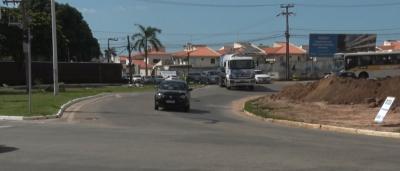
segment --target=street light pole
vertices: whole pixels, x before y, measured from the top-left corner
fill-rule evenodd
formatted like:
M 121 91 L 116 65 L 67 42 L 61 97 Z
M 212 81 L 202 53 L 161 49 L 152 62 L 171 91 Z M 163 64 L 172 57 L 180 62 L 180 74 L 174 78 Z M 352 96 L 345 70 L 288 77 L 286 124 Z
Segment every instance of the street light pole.
M 54 90 L 53 92 L 54 96 L 58 95 L 59 91 L 58 78 L 58 58 L 57 53 L 58 55 L 57 48 L 57 40 L 56 25 L 56 21 L 55 4 L 55 0 L 51 0 L 51 11 L 52 29 L 52 40 L 53 58 L 53 84 Z
M 108 44 L 107 50 L 108 48 L 108 54 L 106 54 L 107 56 L 107 63 L 110 63 L 111 54 L 110 51 L 111 51 L 110 46 L 110 41 L 118 41 L 118 39 L 116 38 L 108 38 L 107 43 L 108 41 L 107 46 Z

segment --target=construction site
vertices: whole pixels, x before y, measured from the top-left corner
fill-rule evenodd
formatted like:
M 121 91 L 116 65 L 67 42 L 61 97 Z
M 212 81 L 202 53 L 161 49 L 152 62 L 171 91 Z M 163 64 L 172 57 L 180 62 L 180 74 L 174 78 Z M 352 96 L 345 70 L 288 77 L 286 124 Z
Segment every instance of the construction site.
M 362 79 L 344 78 L 335 76 L 331 76 L 315 82 L 301 83 L 290 85 L 284 88 L 279 92 L 275 94 L 262 97 L 251 102 L 257 109 L 269 114 L 269 117 L 311 123 L 322 124 L 345 127 L 381 131 L 400 132 L 400 102 L 395 100 L 383 123 L 378 124 L 374 122 L 374 119 L 387 97 L 391 97 L 400 98 L 400 91 L 398 90 L 400 82 L 400 77 L 390 77 L 378 79 Z

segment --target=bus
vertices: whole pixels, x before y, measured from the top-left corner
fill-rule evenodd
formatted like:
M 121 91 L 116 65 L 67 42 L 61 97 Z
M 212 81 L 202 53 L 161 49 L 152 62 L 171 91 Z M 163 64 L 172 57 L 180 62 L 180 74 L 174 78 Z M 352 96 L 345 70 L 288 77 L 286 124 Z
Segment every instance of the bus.
M 400 76 L 400 51 L 392 51 L 388 52 L 384 51 L 382 52 L 368 52 L 346 53 L 336 53 L 334 57 L 334 67 L 335 72 L 342 72 L 353 73 L 359 78 L 365 78 L 363 79 L 372 78 L 380 78 L 390 76 Z

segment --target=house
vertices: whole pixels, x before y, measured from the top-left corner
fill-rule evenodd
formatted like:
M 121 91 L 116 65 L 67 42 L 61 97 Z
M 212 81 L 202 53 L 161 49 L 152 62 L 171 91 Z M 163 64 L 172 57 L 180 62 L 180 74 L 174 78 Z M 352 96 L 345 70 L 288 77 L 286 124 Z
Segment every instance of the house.
M 160 48 L 158 51 L 152 50 L 149 51 L 147 56 L 148 56 L 147 64 L 148 70 L 148 75 L 151 75 L 156 66 L 169 65 L 173 63 L 171 54 L 167 53 L 164 48 Z M 133 73 L 134 74 L 146 75 L 146 70 L 145 72 L 146 65 L 145 60 L 144 53 L 139 52 L 131 56 Z M 128 69 L 129 61 L 128 56 L 124 55 L 116 58 L 113 62 L 116 63 L 121 63 L 123 66 L 124 71 L 122 72 L 125 74 L 129 73 L 129 67 Z
M 221 54 L 205 45 L 193 45 L 193 50 L 189 52 L 184 50 L 176 52 L 172 54 L 173 60 L 173 64 L 176 65 L 189 65 L 193 68 L 203 68 L 218 67 L 219 63 L 219 59 L 221 55 Z M 189 54 L 189 63 L 187 60 Z
M 275 42 L 272 47 L 266 47 L 262 49 L 266 52 L 266 61 L 272 63 L 280 61 L 285 61 L 286 59 L 286 42 Z M 307 59 L 307 54 L 306 50 L 302 48 L 290 43 L 289 46 L 289 54 L 291 63 L 293 60 L 294 62 L 299 61 L 306 61 Z
M 168 54 L 163 46 L 162 48 L 158 49 L 158 51 L 154 49 L 150 49 L 147 55 L 148 60 L 146 64 L 150 64 L 154 66 L 157 65 L 169 65 L 173 64 L 172 56 L 169 52 Z M 133 59 L 138 60 L 145 60 L 145 57 L 144 52 L 139 52 L 133 55 Z
M 400 51 L 400 40 L 388 40 L 384 41 L 383 45 L 377 47 L 377 50 L 380 51 Z
M 276 42 L 270 47 L 259 47 L 264 50 L 266 54 L 265 64 L 259 67 L 264 71 L 269 73 L 273 79 L 284 79 L 286 72 L 286 42 Z M 308 57 L 306 50 L 293 44 L 289 44 L 289 60 L 291 76 L 292 78 L 292 74 L 296 74 L 302 77 L 306 77 L 306 73 L 309 71 L 308 66 L 309 61 L 307 55 Z
M 265 51 L 257 46 L 251 43 L 247 42 L 234 42 L 236 43 L 226 45 L 218 50 L 219 53 L 224 54 L 235 54 L 244 56 L 248 56 L 253 57 L 253 58 L 256 62 L 256 64 L 257 66 L 263 63 L 264 63 L 266 55 Z

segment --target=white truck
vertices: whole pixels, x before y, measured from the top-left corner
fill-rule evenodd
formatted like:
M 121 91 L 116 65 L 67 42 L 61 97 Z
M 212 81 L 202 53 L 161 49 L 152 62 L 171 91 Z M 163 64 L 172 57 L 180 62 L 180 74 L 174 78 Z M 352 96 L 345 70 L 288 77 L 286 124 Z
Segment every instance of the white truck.
M 252 57 L 244 56 L 238 56 L 234 54 L 227 54 L 220 57 L 220 63 L 219 84 L 222 88 L 224 85 L 227 89 L 231 89 L 233 87 L 246 87 L 251 90 L 253 90 L 255 85 L 255 75 L 254 71 L 255 67 L 255 63 Z

